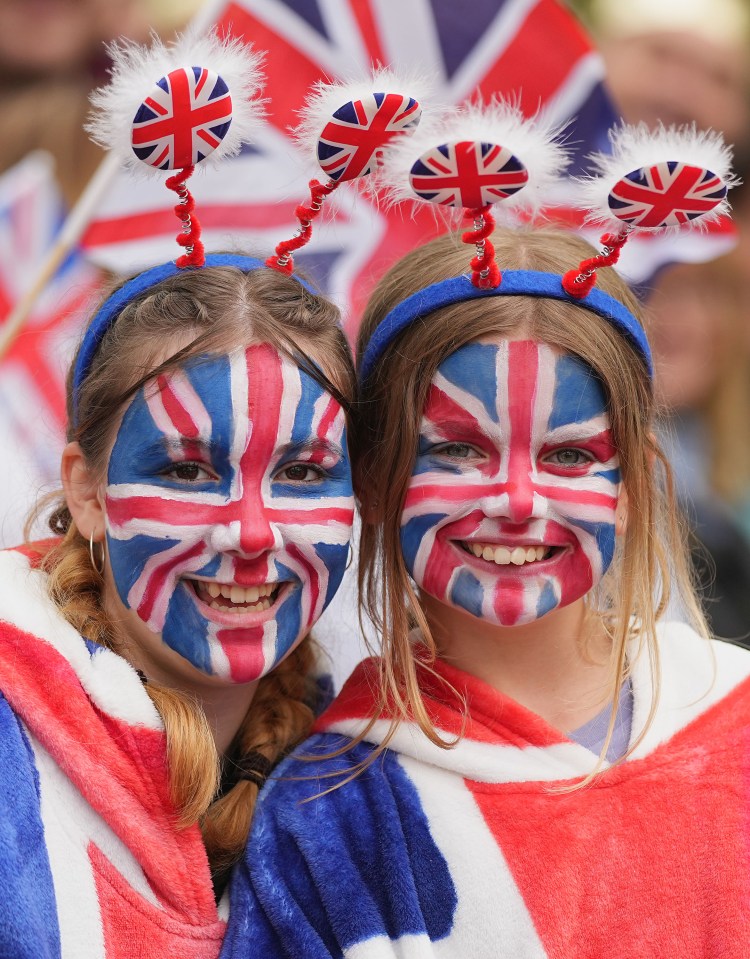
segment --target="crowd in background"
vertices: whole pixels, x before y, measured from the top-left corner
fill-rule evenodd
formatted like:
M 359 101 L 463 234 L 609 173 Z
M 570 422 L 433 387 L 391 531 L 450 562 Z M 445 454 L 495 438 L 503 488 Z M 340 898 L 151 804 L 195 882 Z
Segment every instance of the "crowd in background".
M 750 271 L 750 186 L 732 194 L 739 240 L 733 252 L 708 264 L 671 266 L 658 277 L 648 297 L 651 336 L 656 357 L 658 391 L 662 409 L 662 438 L 674 463 L 679 495 L 691 520 L 695 544 L 695 564 L 704 589 L 713 628 L 722 637 L 741 640 L 750 637 Z M 73 204 L 101 160 L 101 153 L 81 131 L 91 89 L 105 78 L 107 63 L 103 42 L 122 35 L 143 41 L 151 28 L 166 36 L 186 22 L 199 4 L 197 0 L 49 0 L 41 7 L 26 0 L 0 0 L 0 173 L 7 171 L 34 149 L 42 148 L 54 155 L 59 183 L 66 201 Z M 737 173 L 750 179 L 750 61 L 746 54 L 750 37 L 750 3 L 745 0 L 579 0 L 573 4 L 595 36 L 605 59 L 611 95 L 625 120 L 667 124 L 694 120 L 698 126 L 718 128 L 735 147 Z

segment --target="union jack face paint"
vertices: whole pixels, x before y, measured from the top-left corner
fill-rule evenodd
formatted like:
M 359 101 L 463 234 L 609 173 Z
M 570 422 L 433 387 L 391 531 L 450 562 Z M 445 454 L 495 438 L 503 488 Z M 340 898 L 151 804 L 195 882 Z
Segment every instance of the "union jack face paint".
M 312 378 L 268 344 L 258 344 L 224 357 L 203 357 L 144 386 L 126 410 L 109 461 L 106 496 L 108 554 L 119 597 L 165 643 L 201 671 L 238 684 L 255 680 L 270 671 L 310 629 L 337 590 L 345 569 L 354 507 L 343 410 Z
M 407 567 L 418 587 L 442 602 L 500 626 L 529 623 L 586 595 L 612 563 L 615 546 L 615 520 L 620 480 L 618 456 L 612 442 L 605 395 L 598 379 L 586 364 L 541 342 L 497 340 L 468 343 L 442 362 L 432 382 L 420 427 L 419 447 L 402 516 L 401 541 Z

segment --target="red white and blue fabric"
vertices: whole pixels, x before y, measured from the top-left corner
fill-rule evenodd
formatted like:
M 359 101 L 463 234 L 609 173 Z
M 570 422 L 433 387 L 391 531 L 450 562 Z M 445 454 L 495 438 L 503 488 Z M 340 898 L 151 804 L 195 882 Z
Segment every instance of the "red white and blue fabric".
M 507 148 L 500 145 L 475 141 L 461 141 L 440 145 L 426 152 L 412 166 L 409 178 L 412 189 L 421 199 L 441 205 L 471 209 L 495 203 L 513 195 L 525 186 L 528 181 L 528 173 L 524 165 Z
M 236 353 L 196 364 L 144 389 L 127 409 L 110 457 L 106 493 L 108 553 L 119 595 L 165 642 L 204 672 L 246 683 L 267 673 L 319 617 L 340 583 L 346 563 L 354 508 L 347 454 L 329 463 L 324 452 L 308 450 L 304 461 L 325 471 L 325 479 L 299 488 L 275 478 L 284 467 L 279 450 L 296 451 L 317 441 L 345 450 L 345 419 L 339 404 L 304 372 L 264 343 Z M 205 618 L 196 605 L 193 589 L 183 579 L 191 574 L 203 580 L 238 584 L 284 583 L 290 586 L 273 619 L 256 626 L 226 628 Z M 181 462 L 195 460 L 216 473 L 216 480 L 179 485 L 168 474 L 170 448 Z
M 344 182 L 369 174 L 377 164 L 379 154 L 384 146 L 397 134 L 413 128 L 420 121 L 421 107 L 414 98 L 394 93 L 375 93 L 366 97 L 348 102 L 335 111 L 322 131 L 317 147 L 317 156 L 322 170 L 331 180 Z
M 134 670 L 121 657 L 81 638 L 59 614 L 46 594 L 45 577 L 22 550 L 0 553 L 0 819 L 2 835 L 0 862 L 0 955 L 23 959 L 133 959 L 163 959 L 166 955 L 189 959 L 216 959 L 226 923 L 215 905 L 208 862 L 198 827 L 178 828 L 168 780 L 165 736 L 160 718 Z
M 376 710 L 377 662 L 362 663 L 318 725 L 319 732 L 278 769 L 256 808 L 250 844 L 232 883 L 230 917 L 221 959 L 245 959 L 250 948 L 269 959 L 303 955 L 308 959 L 440 959 L 450 955 L 466 959 L 594 959 L 617 956 L 745 959 L 750 933 L 750 782 L 746 773 L 750 733 L 750 652 L 727 644 L 706 642 L 681 623 L 659 627 L 661 683 L 653 724 L 626 763 L 608 768 L 586 789 L 562 791 L 593 770 L 598 757 L 526 709 L 470 675 L 441 662 L 420 678 L 429 716 L 448 739 L 461 738 L 451 750 L 432 745 L 414 724 L 402 724 L 385 753 L 362 773 L 357 767 L 391 729 L 386 717 L 367 732 L 366 741 L 340 757 L 310 761 L 310 757 L 342 748 L 342 738 L 356 735 Z M 633 741 L 643 728 L 654 693 L 647 658 L 633 646 Z M 334 789 L 336 775 L 356 773 L 356 777 Z
M 614 216 L 627 223 L 640 228 L 678 227 L 713 210 L 726 196 L 727 188 L 721 179 L 709 170 L 685 163 L 669 161 L 649 166 L 633 171 L 617 182 L 610 192 L 608 200 L 609 207 Z
M 224 80 L 213 71 L 199 66 L 189 68 L 179 68 L 158 80 L 150 94 L 143 102 L 134 117 L 131 136 L 133 150 L 136 156 L 146 164 L 162 170 L 175 170 L 195 165 L 212 153 L 220 144 L 230 127 L 232 116 L 232 103 L 228 88 Z

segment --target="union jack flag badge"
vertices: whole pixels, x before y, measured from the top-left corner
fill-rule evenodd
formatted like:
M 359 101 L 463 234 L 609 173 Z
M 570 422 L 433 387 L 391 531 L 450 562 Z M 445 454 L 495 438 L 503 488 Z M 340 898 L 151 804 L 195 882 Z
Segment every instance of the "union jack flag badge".
M 368 175 L 377 165 L 380 152 L 395 135 L 413 130 L 418 125 L 421 115 L 421 107 L 418 101 L 411 97 L 395 93 L 372 93 L 365 97 L 349 101 L 336 110 L 320 134 L 317 146 L 317 158 L 322 170 L 333 181 L 342 182 Z
M 176 69 L 160 79 L 138 109 L 132 123 L 131 141 L 133 151 L 138 158 L 152 167 L 164 170 L 179 170 L 199 163 L 215 150 L 226 136 L 232 121 L 232 101 L 227 84 L 217 73 L 202 67 Z
M 475 141 L 461 141 L 439 145 L 423 153 L 410 169 L 409 182 L 414 192 L 423 200 L 446 206 L 474 209 L 501 201 L 520 191 L 527 184 L 529 177 L 525 165 L 508 149 L 497 144 Z
M 640 168 L 625 175 L 609 192 L 608 203 L 611 213 L 618 219 L 634 226 L 652 229 L 680 226 L 713 211 L 726 198 L 727 186 L 719 176 L 707 168 L 674 161 L 668 161 Z

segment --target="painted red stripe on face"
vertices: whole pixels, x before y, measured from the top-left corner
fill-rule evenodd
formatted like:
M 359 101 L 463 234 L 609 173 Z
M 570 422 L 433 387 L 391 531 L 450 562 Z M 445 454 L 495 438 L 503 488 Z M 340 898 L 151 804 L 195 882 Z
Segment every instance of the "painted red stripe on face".
M 203 543 L 197 543 L 181 553 L 173 556 L 155 569 L 149 576 L 145 591 L 137 609 L 139 617 L 145 622 L 149 622 L 155 605 L 164 588 L 166 582 L 175 568 L 182 565 L 191 559 L 201 554 L 205 548 Z
M 229 663 L 231 678 L 244 682 L 248 681 L 248 677 L 260 677 L 266 669 L 266 664 L 263 652 L 263 645 L 265 625 L 260 625 L 252 627 L 219 629 L 215 636 L 221 645 Z
M 279 429 L 283 391 L 283 381 L 280 355 L 269 345 L 264 343 L 246 349 L 246 363 L 248 382 L 248 414 L 251 432 L 247 448 L 241 457 L 239 469 L 242 481 L 243 500 L 240 521 L 240 548 L 243 553 L 250 554 L 271 549 L 274 543 L 274 535 L 269 523 L 262 495 L 264 472 L 273 455 Z
M 332 427 L 341 408 L 337 401 L 331 398 L 328 402 L 319 423 L 317 431 L 317 436 L 321 439 L 325 439 Z
M 320 572 L 308 559 L 300 549 L 295 544 L 289 544 L 287 551 L 289 555 L 299 563 L 307 573 L 307 583 L 309 590 L 310 601 L 307 619 L 304 627 L 309 628 L 315 618 L 315 613 L 319 599 L 320 593 Z
M 508 515 L 513 522 L 526 521 L 533 513 L 534 491 L 532 475 L 534 467 L 531 459 L 533 416 L 539 368 L 539 345 L 532 341 L 511 341 L 508 345 L 508 370 L 514 373 L 508 380 L 508 411 L 511 428 L 508 456 L 508 481 L 507 492 L 509 496 Z
M 157 380 L 161 402 L 166 414 L 177 431 L 183 436 L 189 439 L 196 439 L 201 433 L 195 420 L 174 391 L 169 377 L 162 375 Z
M 441 429 L 441 424 L 446 421 L 451 421 L 462 430 L 462 437 L 466 431 L 474 435 L 479 435 L 483 433 L 476 418 L 446 393 L 433 384 L 429 391 L 423 415 L 434 425 L 439 433 Z

